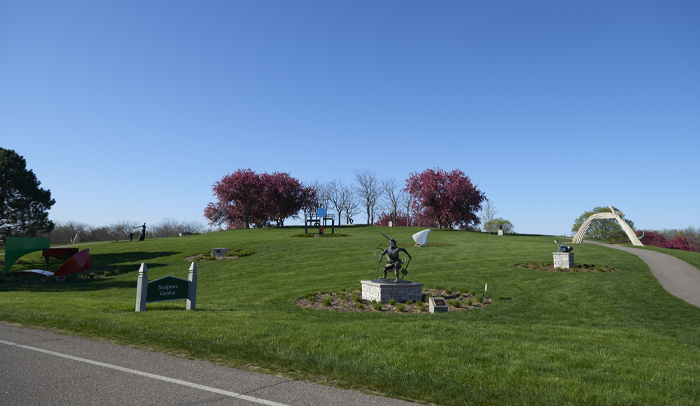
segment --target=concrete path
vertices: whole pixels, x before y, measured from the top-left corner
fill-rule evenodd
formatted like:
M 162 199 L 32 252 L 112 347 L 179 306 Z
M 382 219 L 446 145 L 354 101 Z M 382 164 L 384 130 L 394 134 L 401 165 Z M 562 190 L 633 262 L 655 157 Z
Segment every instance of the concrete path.
M 677 258 L 660 252 L 636 248 L 627 247 L 585 240 L 584 243 L 594 244 L 629 252 L 641 258 L 649 267 L 651 271 L 663 288 L 673 295 L 695 306 L 700 307 L 700 270 Z
M 0 323 L 0 405 L 72 405 L 205 405 L 216 406 L 243 405 L 294 406 L 298 405 L 389 406 L 409 406 L 413 403 L 274 376 L 238 370 L 201 361 L 192 360 L 110 344 L 9 325 Z

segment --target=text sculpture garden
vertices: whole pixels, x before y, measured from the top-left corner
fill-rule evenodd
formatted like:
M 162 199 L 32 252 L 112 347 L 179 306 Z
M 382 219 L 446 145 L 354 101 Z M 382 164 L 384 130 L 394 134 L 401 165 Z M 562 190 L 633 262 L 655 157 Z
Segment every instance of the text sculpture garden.
M 190 264 L 188 280 L 177 278 L 170 275 L 148 282 L 148 272 L 146 264 L 142 262 L 139 272 L 137 286 L 136 303 L 135 312 L 146 311 L 146 303 L 180 300 L 187 300 L 186 310 L 194 310 L 196 303 L 197 273 L 197 267 L 195 261 Z

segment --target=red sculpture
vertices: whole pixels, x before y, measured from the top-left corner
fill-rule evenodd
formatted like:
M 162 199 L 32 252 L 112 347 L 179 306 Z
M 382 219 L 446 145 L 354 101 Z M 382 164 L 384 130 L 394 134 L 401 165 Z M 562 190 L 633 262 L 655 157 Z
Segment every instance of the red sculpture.
M 63 276 L 72 274 L 78 272 L 83 272 L 88 270 L 91 266 L 91 255 L 89 249 L 85 249 L 73 255 L 69 258 L 54 272 L 54 276 Z

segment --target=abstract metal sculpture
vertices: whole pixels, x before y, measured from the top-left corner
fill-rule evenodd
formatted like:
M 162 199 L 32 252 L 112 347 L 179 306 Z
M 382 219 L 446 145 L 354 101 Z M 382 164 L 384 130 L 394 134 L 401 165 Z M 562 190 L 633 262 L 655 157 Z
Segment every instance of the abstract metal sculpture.
M 429 234 L 431 230 L 430 229 L 426 229 L 416 233 L 412 236 L 417 246 L 423 246 L 428 244 L 428 234 Z
M 53 275 L 56 276 L 63 276 L 68 275 L 79 272 L 83 272 L 89 270 L 91 266 L 91 255 L 89 249 L 85 249 L 72 256 L 61 265 Z
M 47 262 L 47 270 L 45 271 L 36 269 L 19 271 L 16 272 L 28 272 L 40 274 L 48 276 L 60 276 L 88 270 L 91 266 L 91 255 L 89 249 L 85 249 L 79 252 L 77 248 L 67 248 L 63 249 L 57 248 L 50 249 L 50 238 L 31 238 L 7 237 L 6 242 L 6 259 L 3 273 L 8 273 L 11 267 L 17 259 L 26 254 L 37 251 L 41 251 Z M 48 271 L 48 265 L 49 257 L 53 257 L 65 261 L 56 272 L 52 272 Z
M 5 261 L 3 274 L 8 273 L 12 265 L 21 257 L 32 252 L 39 251 L 50 247 L 50 238 L 32 238 L 10 237 L 6 237 L 6 242 Z
M 643 245 L 630 226 L 623 220 L 624 213 L 612 206 L 609 206 L 612 212 L 610 213 L 596 213 L 587 218 L 581 226 L 573 238 L 572 243 L 581 244 L 584 237 L 593 220 L 600 219 L 616 219 L 629 238 L 633 245 L 638 246 L 643 246 Z

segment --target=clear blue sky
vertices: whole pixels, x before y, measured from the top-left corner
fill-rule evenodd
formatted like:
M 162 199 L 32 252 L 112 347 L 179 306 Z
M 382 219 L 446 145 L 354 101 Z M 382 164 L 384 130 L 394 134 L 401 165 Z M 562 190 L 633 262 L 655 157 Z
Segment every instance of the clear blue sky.
M 596 206 L 615 205 L 641 229 L 700 227 L 698 164 L 700 148 L 700 1 L 440 1 L 18 1 L 0 0 L 0 146 L 18 151 L 57 202 L 50 212 L 50 219 L 104 225 L 122 220 L 155 223 L 165 218 L 203 221 L 202 210 L 212 199 L 211 184 L 240 167 L 260 172 L 286 171 L 303 182 L 337 180 L 352 183 L 354 170 L 367 169 L 400 180 L 428 168 L 462 169 L 519 233 L 568 234 L 576 217 Z

